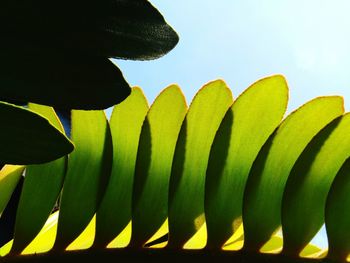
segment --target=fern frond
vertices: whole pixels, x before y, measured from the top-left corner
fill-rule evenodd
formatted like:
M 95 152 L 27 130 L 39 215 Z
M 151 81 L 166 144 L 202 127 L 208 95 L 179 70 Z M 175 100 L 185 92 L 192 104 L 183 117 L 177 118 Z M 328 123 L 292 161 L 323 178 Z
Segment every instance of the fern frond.
M 21 260 L 69 260 L 99 257 L 106 259 L 161 261 L 165 257 L 181 260 L 256 262 L 316 262 L 332 260 L 345 261 L 350 251 L 350 215 L 348 211 L 350 178 L 348 174 L 350 151 L 350 135 L 349 114 L 344 114 L 343 101 L 339 96 L 318 97 L 286 116 L 288 89 L 284 76 L 277 75 L 260 80 L 252 85 L 234 101 L 227 85 L 220 80 L 209 83 L 199 90 L 188 109 L 183 95 L 177 86 L 170 86 L 161 93 L 149 108 L 141 89 L 133 88 L 131 96 L 115 107 L 109 123 L 102 111 L 72 111 L 72 139 L 77 148 L 65 159 L 33 167 L 28 166 L 16 219 L 14 239 L 0 249 L 4 261 Z M 309 243 L 325 222 L 329 238 L 329 253 Z M 58 196 L 60 201 L 58 211 L 50 214 Z

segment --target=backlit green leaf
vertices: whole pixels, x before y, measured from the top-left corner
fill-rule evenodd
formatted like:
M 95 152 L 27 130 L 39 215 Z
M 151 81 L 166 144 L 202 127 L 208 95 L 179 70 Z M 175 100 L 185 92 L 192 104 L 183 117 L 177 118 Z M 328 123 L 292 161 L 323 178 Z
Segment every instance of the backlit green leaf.
M 112 132 L 103 111 L 73 111 L 73 128 L 72 137 L 77 146 L 70 156 L 41 165 L 30 165 L 23 174 L 23 167 L 6 165 L 0 172 L 0 209 L 4 210 L 0 222 L 2 246 L 0 252 L 3 262 L 31 261 L 67 261 L 104 259 L 154 261 L 181 260 L 252 262 L 341 262 L 349 259 L 350 243 L 347 233 L 350 228 L 348 211 L 350 186 L 347 176 L 350 165 L 350 113 L 343 115 L 343 102 L 341 97 L 334 96 L 318 98 L 307 103 L 291 114 L 279 125 L 286 107 L 287 87 L 283 76 L 274 76 L 256 82 L 233 103 L 232 95 L 223 81 L 211 82 L 198 92 L 186 114 L 186 104 L 180 89 L 175 85 L 168 87 L 154 102 L 149 112 L 146 100 L 140 89 L 134 88 L 131 96 L 115 107 L 111 120 Z M 12 106 L 42 119 L 63 136 L 61 124 L 51 107 L 29 104 L 39 115 L 21 107 Z M 324 213 L 330 245 L 328 258 L 322 259 L 327 253 L 326 249 L 322 250 L 309 243 L 324 222 Z M 62 188 L 59 212 L 49 215 Z M 15 218 L 17 222 L 15 240 L 11 240 Z M 66 177 L 65 166 L 65 158 L 68 160 Z M 21 201 L 17 208 L 21 190 Z M 243 205 L 243 225 L 241 215 Z
M 54 249 L 61 250 L 66 248 L 85 228 L 91 220 L 97 209 L 102 195 L 105 189 L 105 185 L 110 175 L 112 162 L 112 145 L 110 132 L 106 117 L 103 111 L 86 111 L 72 110 L 72 139 L 77 147 L 69 157 L 68 168 L 63 187 L 60 205 L 60 211 L 57 234 Z
M 132 193 L 136 160 L 137 152 L 142 124 L 148 110 L 148 105 L 145 97 L 140 88 L 133 88 L 131 95 L 125 101 L 114 107 L 110 122 L 111 133 L 113 142 L 113 165 L 110 179 L 100 206 L 97 213 L 96 222 L 96 234 L 94 244 L 97 247 L 106 247 L 128 224 L 131 219 L 131 211 Z
M 0 171 L 0 214 L 3 212 L 11 197 L 22 175 L 25 168 L 24 166 L 12 165 L 5 165 Z
M 11 252 L 15 254 L 20 253 L 35 237 L 38 234 L 48 218 L 56 202 L 62 188 L 66 167 L 66 156 L 59 159 L 45 164 L 37 165 L 31 165 L 26 168 L 26 173 L 20 199 L 17 211 L 14 236 L 14 240 Z M 46 117 L 58 129 L 63 132 L 63 128 L 57 116 L 51 107 L 44 106 L 33 104 L 29 104 L 30 109 Z
M 282 198 L 286 182 L 294 164 L 306 146 L 311 140 L 324 126 L 343 113 L 343 102 L 341 97 L 320 97 L 307 103 L 288 116 L 269 139 L 260 152 L 254 163 L 249 175 L 244 195 L 243 212 L 243 219 L 245 235 L 245 249 L 258 251 L 270 238 L 281 224 L 281 214 Z
M 45 118 L 29 110 L 10 104 L 4 102 L 0 102 L 0 112 L 1 130 L 0 143 L 1 147 L 0 156 L 0 162 L 10 164 L 36 164 L 48 162 L 59 158 L 71 152 L 74 148 L 73 144 L 69 141 L 65 135 L 56 128 Z
M 169 247 L 180 248 L 188 241 L 205 222 L 204 209 L 204 189 L 205 177 L 210 150 L 215 134 L 229 107 L 232 105 L 233 99 L 230 91 L 223 81 L 218 80 L 210 83 L 203 87 L 197 94 L 193 100 L 182 126 L 177 143 L 175 152 L 170 181 L 169 210 Z
M 184 96 L 178 86 L 174 85 L 165 89 L 156 99 L 152 105 L 143 125 L 138 152 L 136 165 L 132 208 L 132 232 L 131 245 L 136 247 L 138 246 L 142 247 L 162 225 L 166 219 L 168 214 L 168 198 L 169 182 L 172 164 L 176 143 L 187 109 Z
M 349 135 L 350 127 L 350 113 L 338 118 L 332 122 L 316 136 L 304 151 L 294 166 L 288 179 L 283 197 L 282 210 L 282 227 L 284 239 L 284 253 L 295 255 L 299 253 L 320 229 L 324 222 L 325 207 L 327 195 L 334 178 L 344 162 L 350 155 L 350 139 Z
M 333 259 L 345 261 L 350 251 L 350 240 L 349 236 L 350 224 L 350 185 L 350 178 L 349 174 L 350 170 L 350 159 L 347 159 L 337 174 L 333 182 L 327 198 L 325 213 L 325 220 L 328 239 L 328 257 Z
M 248 175 L 253 162 L 259 151 L 267 139 L 279 124 L 283 116 L 286 109 L 288 98 L 288 88 L 284 78 L 281 76 L 273 76 L 259 81 L 255 83 L 240 96 L 236 100 L 231 108 L 227 113 L 217 133 L 211 150 L 207 173 L 205 189 L 205 213 L 207 226 L 208 236 L 207 246 L 213 248 L 219 248 L 227 241 L 234 231 L 234 222 L 239 221 L 242 214 L 243 192 Z

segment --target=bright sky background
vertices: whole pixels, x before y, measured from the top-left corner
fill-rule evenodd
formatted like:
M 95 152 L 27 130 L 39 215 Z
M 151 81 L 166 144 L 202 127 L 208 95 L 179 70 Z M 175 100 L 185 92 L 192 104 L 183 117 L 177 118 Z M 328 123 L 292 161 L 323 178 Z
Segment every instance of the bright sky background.
M 163 88 L 173 83 L 179 84 L 183 90 L 189 104 L 199 88 L 209 81 L 221 78 L 225 80 L 236 97 L 251 84 L 260 78 L 274 74 L 283 74 L 289 83 L 290 93 L 289 111 L 293 110 L 309 100 L 317 96 L 338 94 L 344 96 L 346 109 L 350 110 L 350 1 L 346 0 L 244 0 L 151 0 L 181 37 L 177 47 L 163 58 L 149 62 L 129 61 L 115 61 L 121 69 L 130 84 L 140 86 L 151 104 Z M 313 241 L 322 246 L 326 245 L 326 238 L 324 233 Z
M 157 60 L 147 62 L 133 61 L 116 61 L 131 85 L 140 85 L 151 103 L 163 88 L 173 83 L 179 84 L 183 90 L 189 103 L 199 88 L 208 81 L 220 78 L 224 79 L 236 97 L 251 84 L 260 78 L 277 73 L 284 75 L 289 83 L 290 91 L 289 110 L 294 109 L 316 96 L 337 94 L 345 97 L 346 109 L 350 109 L 350 17 L 348 13 L 350 9 L 350 2 L 346 0 L 286 0 L 282 1 L 274 0 L 175 0 L 151 0 L 181 37 L 178 46 L 164 57 Z

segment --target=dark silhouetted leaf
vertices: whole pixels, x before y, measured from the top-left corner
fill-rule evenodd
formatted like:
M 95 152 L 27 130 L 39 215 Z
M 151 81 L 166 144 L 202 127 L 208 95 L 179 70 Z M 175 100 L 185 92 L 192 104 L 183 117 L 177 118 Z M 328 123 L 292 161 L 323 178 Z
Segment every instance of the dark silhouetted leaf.
M 0 114 L 1 130 L 0 143 L 1 147 L 0 156 L 1 163 L 16 164 L 39 164 L 57 159 L 71 152 L 74 147 L 64 134 L 56 128 L 45 118 L 31 111 L 18 106 L 2 102 L 0 102 Z
M 106 58 L 100 58 L 88 56 L 82 56 L 51 50 L 47 53 L 41 54 L 42 50 L 30 51 L 23 50 L 17 56 L 5 55 L 1 55 L 0 70 L 0 100 L 21 101 L 43 104 L 65 109 L 104 109 L 123 101 L 130 93 L 130 88 L 128 84 L 124 79 L 119 69 L 110 61 Z
M 30 1 L 7 0 L 0 3 L 0 19 L 2 40 L 0 44 L 1 52 L 14 56 L 23 47 L 35 48 L 37 47 L 45 52 L 46 47 L 68 50 L 71 54 L 78 53 L 96 56 L 146 60 L 160 57 L 170 51 L 178 43 L 178 37 L 176 33 L 166 22 L 160 13 L 146 0 L 105 0 L 101 1 L 65 0 L 55 2 L 42 0 Z

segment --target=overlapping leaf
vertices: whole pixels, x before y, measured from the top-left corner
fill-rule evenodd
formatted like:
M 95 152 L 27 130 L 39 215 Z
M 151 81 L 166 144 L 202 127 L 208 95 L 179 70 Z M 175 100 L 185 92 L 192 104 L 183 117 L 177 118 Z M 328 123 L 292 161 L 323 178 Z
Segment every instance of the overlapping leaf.
M 200 228 L 205 223 L 204 208 L 204 191 L 205 177 L 209 156 L 211 146 L 218 128 L 228 109 L 233 103 L 231 92 L 223 81 L 216 81 L 208 84 L 201 89 L 193 100 L 181 128 L 175 151 L 170 181 L 169 200 L 169 239 L 168 246 L 174 248 L 181 248 Z
M 350 154 L 350 135 L 349 114 L 343 115 L 343 100 L 338 96 L 321 97 L 307 103 L 281 121 L 286 106 L 287 90 L 285 81 L 282 76 L 273 76 L 254 84 L 232 104 L 231 92 L 222 81 L 212 82 L 199 91 L 187 112 L 180 90 L 175 86 L 166 89 L 152 105 L 150 112 L 140 90 L 136 88 L 128 99 L 115 107 L 110 124 L 112 132 L 102 111 L 73 111 L 73 127 L 72 138 L 77 147 L 69 157 L 67 175 L 62 170 L 62 165 L 46 164 L 35 172 L 41 175 L 36 178 L 31 166 L 27 168 L 28 176 L 24 185 L 20 207 L 17 212 L 16 233 L 12 253 L 19 253 L 28 243 L 33 242 L 22 253 L 31 253 L 47 251 L 54 241 L 44 244 L 45 237 L 54 238 L 58 225 L 55 250 L 88 248 L 95 237 L 95 246 L 86 252 L 87 256 L 98 248 L 105 248 L 114 238 L 129 239 L 131 227 L 133 231 L 129 248 L 120 251 L 127 251 L 145 256 L 144 251 L 168 241 L 168 247 L 176 250 L 162 249 L 164 255 L 212 255 L 210 249 L 215 248 L 215 255 L 231 255 L 251 259 L 257 256 L 266 260 L 284 260 L 286 256 L 294 260 L 306 245 L 300 256 L 314 258 L 314 263 L 327 253 L 308 244 L 324 222 L 324 213 L 330 242 L 329 259 L 344 260 L 350 252 L 350 238 L 345 234 L 349 230 L 348 161 Z M 57 222 L 57 214 L 52 215 L 39 235 L 33 239 L 47 217 L 63 181 L 63 191 L 59 208 L 60 215 Z M 30 202 L 30 196 L 35 190 L 35 180 L 47 186 L 46 190 L 37 190 L 38 196 Z M 203 251 L 183 252 L 184 248 L 198 248 L 199 243 L 208 245 Z M 39 215 L 30 215 L 30 209 L 45 206 Z M 8 253 L 11 246 L 11 242 L 0 250 L 1 255 Z M 281 224 L 282 216 L 283 237 L 274 234 Z M 48 170 L 53 176 L 52 180 L 41 181 L 40 176 L 49 177 Z M 243 242 L 245 252 L 226 251 L 240 249 Z M 264 253 L 282 253 L 278 255 L 256 254 L 259 250 Z M 40 196 L 47 199 L 43 204 L 39 204 Z M 240 224 L 239 231 L 230 236 Z M 153 236 L 152 243 L 145 244 Z M 96 235 L 94 232 L 96 212 Z M 243 218 L 244 233 L 241 224 Z M 227 244 L 220 250 L 228 238 Z
M 69 153 L 73 150 L 74 146 L 63 133 L 56 128 L 45 118 L 27 109 L 3 102 L 0 102 L 0 110 L 1 132 L 0 143 L 1 147 L 0 156 L 0 162 L 4 164 L 34 164 L 43 163 L 57 159 Z
M 313 139 L 300 156 L 289 176 L 283 198 L 282 209 L 282 225 L 284 237 L 284 249 L 286 253 L 297 254 L 300 252 L 319 230 L 324 222 L 326 199 L 332 183 L 337 173 L 346 159 L 350 158 L 350 138 L 349 134 L 350 124 L 350 114 L 347 114 L 334 120 L 318 134 Z
M 19 253 L 32 241 L 42 228 L 54 207 L 61 190 L 64 179 L 66 168 L 66 156 L 57 160 L 41 165 L 31 165 L 26 168 L 26 174 L 17 211 L 15 227 L 14 240 L 11 252 L 15 254 Z M 41 114 L 49 119 L 54 124 L 56 128 L 63 132 L 63 128 L 53 109 L 49 107 L 32 104 L 28 106 L 34 111 Z
M 236 100 L 231 108 L 227 113 L 217 133 L 212 147 L 207 171 L 205 195 L 205 211 L 208 234 L 207 246 L 213 248 L 220 248 L 234 232 L 235 221 L 240 223 L 240 218 L 242 214 L 243 193 L 250 169 L 255 158 L 264 143 L 280 122 L 286 109 L 288 97 L 288 89 L 285 81 L 282 76 L 277 76 L 264 79 L 255 83 L 249 88 Z
M 348 237 L 350 226 L 350 210 L 348 209 L 350 206 L 350 194 L 349 196 L 350 188 L 350 182 L 349 171 L 350 159 L 347 159 L 337 174 L 335 180 L 334 180 L 327 198 L 325 218 L 326 227 L 328 239 L 329 247 L 329 257 L 338 260 L 346 260 L 350 250 L 350 240 Z
M 130 88 L 116 65 L 108 59 L 112 57 L 116 58 L 146 60 L 153 59 L 163 56 L 176 46 L 179 39 L 176 33 L 167 23 L 159 11 L 146 0 L 119 0 L 87 1 L 79 0 L 73 1 L 65 0 L 57 2 L 40 0 L 32 1 L 19 1 L 15 0 L 0 2 L 0 31 L 2 38 L 0 45 L 0 100 L 17 103 L 33 102 L 68 109 L 105 109 L 121 102 L 130 94 Z
M 43 0 L 35 1 L 2 1 L 0 5 L 0 21 L 2 25 L 0 32 L 3 37 L 0 45 L 2 54 L 9 54 L 15 57 L 21 49 L 26 48 L 40 49 L 50 58 L 51 54 L 47 53 L 47 48 L 67 51 L 71 54 L 78 53 L 90 56 L 113 57 L 132 59 L 152 59 L 163 55 L 173 48 L 178 43 L 178 37 L 174 30 L 168 25 L 157 9 L 153 7 L 148 0 L 112 0 L 90 1 L 77 0 L 73 1 L 65 0 L 58 2 L 50 2 Z
M 110 121 L 111 133 L 113 144 L 113 164 L 110 179 L 97 213 L 96 234 L 94 244 L 95 247 L 105 247 L 126 227 L 131 219 L 132 199 L 132 194 L 135 166 L 141 128 L 148 110 L 147 102 L 140 88 L 134 88 L 131 95 L 123 102 L 114 108 Z M 111 207 L 120 212 L 116 213 L 111 213 Z
M 157 98 L 152 105 L 143 124 L 137 158 L 132 203 L 132 231 L 131 246 L 138 247 L 142 247 L 162 225 L 167 218 L 168 212 L 168 194 L 172 163 L 177 139 L 187 110 L 187 108 L 184 96 L 178 86 L 174 85 L 164 90 Z
M 310 141 L 324 126 L 343 113 L 343 106 L 341 97 L 322 97 L 310 101 L 288 116 L 269 139 L 260 152 L 252 167 L 246 187 L 243 208 L 243 217 L 245 232 L 245 248 L 251 250 L 259 250 L 262 246 L 268 240 L 281 224 L 281 214 L 282 198 L 286 182 L 294 164 L 306 146 Z M 259 218 L 259 224 L 255 223 L 257 218 Z
M 72 111 L 72 139 L 76 146 L 75 151 L 69 156 L 69 160 L 67 174 L 64 181 L 62 194 L 60 204 L 60 213 L 59 217 L 57 235 L 55 243 L 55 249 L 60 250 L 67 248 L 70 243 L 74 241 L 89 223 L 96 211 L 109 178 L 111 170 L 112 152 L 111 137 L 108 123 L 105 115 L 103 111 L 77 111 Z
M 3 212 L 11 197 L 22 175 L 25 168 L 24 166 L 12 165 L 5 165 L 0 171 L 0 214 Z
M 120 102 L 126 98 L 130 93 L 130 88 L 119 69 L 110 61 L 106 58 L 93 57 L 76 54 L 66 54 L 65 52 L 54 50 L 48 50 L 50 55 L 42 54 L 42 50 L 35 49 L 20 53 L 18 58 L 9 54 L 1 55 L 0 70 L 0 100 L 19 102 L 31 102 L 48 105 L 60 108 L 77 109 L 104 109 Z

